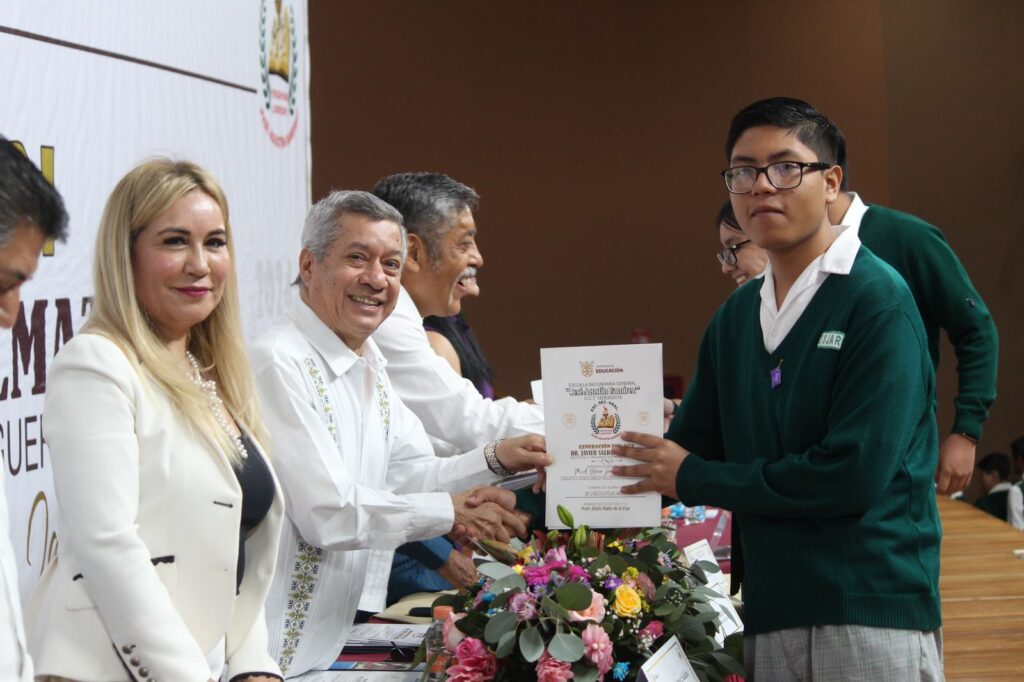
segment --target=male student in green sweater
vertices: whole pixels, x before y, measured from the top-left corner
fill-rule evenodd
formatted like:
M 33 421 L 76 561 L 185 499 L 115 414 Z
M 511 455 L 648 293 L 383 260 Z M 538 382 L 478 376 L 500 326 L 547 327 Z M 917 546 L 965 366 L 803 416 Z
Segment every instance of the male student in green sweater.
M 704 334 L 694 377 L 664 439 L 629 432 L 622 437 L 639 447 L 615 447 L 616 453 L 643 462 L 615 467 L 615 474 L 645 478 L 622 492 L 657 491 L 691 504 L 712 504 L 733 510 L 743 527 L 746 666 L 758 682 L 805 680 L 942 680 L 941 619 L 938 589 L 940 529 L 933 478 L 939 446 L 934 411 L 934 375 L 924 328 L 911 293 L 900 275 L 861 246 L 855 232 L 834 230 L 826 212 L 840 191 L 842 170 L 836 164 L 835 127 L 811 106 L 766 99 L 749 106 L 734 117 L 725 149 L 729 167 L 723 174 L 740 226 L 753 242 L 769 253 L 765 278 L 742 285 L 717 311 Z
M 938 368 L 940 349 L 940 330 L 945 330 L 957 357 L 958 390 L 954 400 L 955 416 L 951 431 L 941 441 L 936 481 L 940 495 L 963 490 L 970 482 L 975 465 L 976 447 L 996 393 L 998 350 L 997 330 L 991 315 L 964 268 L 939 229 L 915 216 L 873 204 L 865 204 L 858 194 L 848 190 L 847 157 L 844 135 L 838 131 L 837 163 L 843 170 L 841 192 L 829 208 L 831 223 L 842 224 L 857 233 L 863 244 L 902 275 L 911 290 L 923 320 L 933 365 Z

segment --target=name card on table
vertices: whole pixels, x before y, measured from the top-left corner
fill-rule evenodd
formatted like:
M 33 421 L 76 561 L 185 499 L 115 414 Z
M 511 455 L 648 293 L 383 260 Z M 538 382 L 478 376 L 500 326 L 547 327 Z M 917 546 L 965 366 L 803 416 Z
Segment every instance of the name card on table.
M 648 682 L 697 682 L 698 678 L 687 658 L 677 638 L 673 636 L 641 666 L 641 676 Z
M 708 580 L 707 586 L 721 595 L 710 599 L 710 604 L 719 614 L 720 628 L 716 637 L 719 646 L 723 645 L 726 636 L 742 630 L 742 623 L 729 597 L 729 589 L 728 582 L 724 574 L 720 571 L 713 573 L 706 573 Z M 719 566 L 718 562 L 706 538 L 683 548 L 683 553 L 690 565 L 698 561 L 704 561 Z
M 663 409 L 662 344 L 630 344 L 624 345 L 541 349 L 543 402 L 547 448 L 555 463 L 547 469 L 547 493 L 546 520 L 549 528 L 562 528 L 556 508 L 561 504 L 572 514 L 575 522 L 599 528 L 657 527 L 660 523 L 661 497 L 655 492 L 624 496 L 620 489 L 640 479 L 616 477 L 610 472 L 613 466 L 639 463 L 611 454 L 611 445 L 624 445 L 620 435 L 628 430 L 662 437 Z

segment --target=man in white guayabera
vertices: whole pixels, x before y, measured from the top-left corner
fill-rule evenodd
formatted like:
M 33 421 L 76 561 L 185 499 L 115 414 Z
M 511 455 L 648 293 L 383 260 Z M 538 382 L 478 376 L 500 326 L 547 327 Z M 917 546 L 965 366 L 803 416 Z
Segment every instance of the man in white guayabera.
M 505 471 L 524 471 L 549 464 L 543 437 L 532 435 L 505 440 L 492 447 L 481 447 L 454 458 L 437 458 L 421 423 L 392 388 L 384 358 L 370 336 L 396 306 L 406 254 L 406 238 L 401 215 L 388 204 L 366 192 L 336 191 L 317 203 L 307 216 L 302 235 L 298 298 L 287 317 L 254 344 L 251 355 L 257 388 L 273 444 L 275 467 L 285 492 L 290 523 L 285 524 L 275 578 L 266 606 L 272 654 L 287 677 L 331 666 L 343 647 L 363 592 L 363 579 L 375 550 L 391 550 L 405 542 L 453 532 L 502 539 L 525 532 L 524 522 L 514 511 L 514 494 L 487 485 Z

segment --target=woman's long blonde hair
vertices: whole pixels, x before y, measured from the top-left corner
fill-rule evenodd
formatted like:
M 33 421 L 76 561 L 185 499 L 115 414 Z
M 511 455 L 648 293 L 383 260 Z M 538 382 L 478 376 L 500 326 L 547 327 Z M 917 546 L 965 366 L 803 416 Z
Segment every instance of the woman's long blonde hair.
M 238 290 L 234 264 L 234 251 L 226 199 L 220 185 L 206 170 L 192 162 L 155 158 L 132 169 L 116 186 L 106 203 L 98 232 L 93 266 L 95 295 L 92 311 L 83 331 L 100 334 L 110 339 L 138 364 L 139 371 L 167 393 L 172 402 L 199 431 L 213 438 L 235 464 L 241 456 L 212 413 L 207 397 L 183 371 L 179 359 L 175 358 L 152 326 L 137 297 L 131 247 L 140 231 L 190 191 L 199 190 L 214 200 L 221 209 L 227 234 L 227 247 L 232 263 L 221 300 L 209 317 L 192 327 L 187 340 L 188 350 L 195 356 L 206 375 L 215 380 L 225 406 L 241 427 L 262 443 L 267 443 L 266 432 L 259 414 L 251 369 L 245 352 L 240 320 Z

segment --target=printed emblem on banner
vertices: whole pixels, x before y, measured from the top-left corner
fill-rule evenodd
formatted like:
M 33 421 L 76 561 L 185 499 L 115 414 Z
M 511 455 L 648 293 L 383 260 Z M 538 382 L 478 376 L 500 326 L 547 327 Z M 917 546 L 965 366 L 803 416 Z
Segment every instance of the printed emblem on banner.
M 580 361 L 579 363 L 582 376 L 588 378 L 593 375 L 594 365 L 595 363 L 592 361 Z
M 274 145 L 283 148 L 291 143 L 296 133 L 298 124 L 297 93 L 299 80 L 298 67 L 299 44 L 295 21 L 295 12 L 289 0 L 273 0 L 273 8 L 269 7 L 271 0 L 262 0 L 260 11 L 260 33 L 259 42 L 260 50 L 261 94 L 260 113 L 263 127 Z
M 567 428 L 573 428 L 576 423 L 576 415 L 573 413 L 564 413 L 562 419 L 563 425 Z
M 649 424 L 651 419 L 649 411 L 645 410 L 638 412 L 637 421 L 640 426 L 645 427 Z
M 827 349 L 840 350 L 845 337 L 844 332 L 834 331 L 826 331 L 821 335 L 817 344 L 817 347 Z
M 618 413 L 618 408 L 613 402 L 602 400 L 594 404 L 591 409 L 592 415 L 590 421 L 591 430 L 594 436 L 600 439 L 611 439 L 616 437 L 620 430 L 621 424 L 621 419 Z

